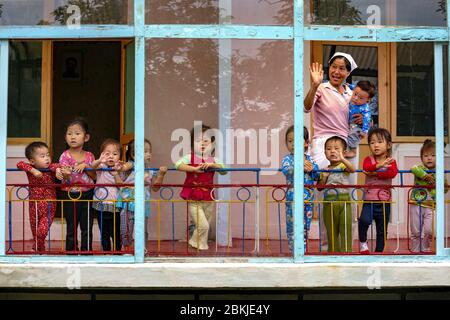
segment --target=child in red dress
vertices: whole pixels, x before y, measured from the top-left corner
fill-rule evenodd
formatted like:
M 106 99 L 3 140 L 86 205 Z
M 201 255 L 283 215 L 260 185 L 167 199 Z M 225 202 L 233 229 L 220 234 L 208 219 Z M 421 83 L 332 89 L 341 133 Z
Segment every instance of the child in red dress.
M 26 147 L 25 152 L 26 157 L 29 161 L 29 163 L 22 161 L 17 164 L 17 168 L 26 172 L 30 186 L 29 189 L 29 215 L 30 225 L 33 236 L 33 250 L 40 252 L 45 251 L 45 241 L 56 211 L 56 188 L 50 185 L 55 184 L 55 176 L 62 180 L 63 178 L 59 164 L 55 163 L 51 163 L 51 159 L 47 145 L 42 142 L 33 142 Z M 49 169 L 49 171 L 46 170 L 40 171 L 40 169 Z

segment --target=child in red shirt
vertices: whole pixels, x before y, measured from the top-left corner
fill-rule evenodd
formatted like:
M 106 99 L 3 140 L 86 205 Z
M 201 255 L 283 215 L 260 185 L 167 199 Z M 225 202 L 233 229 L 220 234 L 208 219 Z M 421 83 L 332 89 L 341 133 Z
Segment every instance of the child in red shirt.
M 56 211 L 56 192 L 55 187 L 51 186 L 55 181 L 55 176 L 62 180 L 63 178 L 59 164 L 55 163 L 51 163 L 51 159 L 47 145 L 42 142 L 33 142 L 26 147 L 25 154 L 30 163 L 22 161 L 17 164 L 17 168 L 26 172 L 30 186 L 29 189 L 29 215 L 30 225 L 33 236 L 33 250 L 40 252 L 45 251 L 45 241 Z M 48 169 L 51 171 L 40 171 L 40 169 Z

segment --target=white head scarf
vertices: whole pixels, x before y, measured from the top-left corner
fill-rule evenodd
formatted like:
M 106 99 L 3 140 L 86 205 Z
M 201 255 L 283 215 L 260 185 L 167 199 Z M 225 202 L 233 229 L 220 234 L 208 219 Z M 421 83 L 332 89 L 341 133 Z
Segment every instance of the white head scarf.
M 350 72 L 351 72 L 358 67 L 355 61 L 351 55 L 346 53 L 338 52 L 336 52 L 331 58 L 329 61 L 330 64 L 330 62 L 333 58 L 337 56 L 341 57 L 341 56 L 346 58 L 350 63 L 351 68 Z

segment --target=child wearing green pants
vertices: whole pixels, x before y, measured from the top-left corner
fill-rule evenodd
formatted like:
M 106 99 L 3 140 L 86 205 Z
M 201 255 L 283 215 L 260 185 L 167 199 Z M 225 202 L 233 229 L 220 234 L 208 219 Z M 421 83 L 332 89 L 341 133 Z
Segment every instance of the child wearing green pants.
M 336 188 L 327 188 L 325 192 L 323 208 L 323 218 L 327 233 L 328 245 L 328 252 L 352 252 L 352 212 L 350 203 L 349 188 Z M 327 169 L 339 171 L 340 172 L 323 172 L 321 176 L 320 185 L 349 185 L 349 174 L 357 171 L 352 164 L 345 158 L 343 154 L 347 147 L 346 141 L 342 138 L 338 136 L 333 136 L 325 141 L 325 154 L 330 163 Z

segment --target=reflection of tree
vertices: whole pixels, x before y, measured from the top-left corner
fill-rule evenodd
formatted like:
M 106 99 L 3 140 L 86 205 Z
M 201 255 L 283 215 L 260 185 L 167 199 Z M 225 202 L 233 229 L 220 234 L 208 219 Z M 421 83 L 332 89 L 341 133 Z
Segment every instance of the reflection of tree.
M 216 109 L 217 105 L 218 71 L 218 44 L 217 40 L 204 39 L 153 39 L 148 42 L 146 72 L 149 80 L 150 88 L 151 102 L 157 101 L 170 110 L 192 113 L 196 110 L 201 111 L 201 109 L 211 112 Z
M 148 16 L 147 22 L 148 20 L 153 24 L 173 23 L 194 24 L 217 24 L 219 19 L 219 13 L 218 0 L 185 0 L 181 1 L 177 0 L 146 0 L 146 9 Z
M 153 39 L 148 41 L 146 70 L 147 78 L 147 94 L 149 98 L 150 113 L 154 119 L 160 118 L 158 114 L 165 114 L 169 110 L 172 119 L 174 114 L 181 115 L 187 119 L 193 116 L 198 119 L 202 119 L 205 113 L 216 114 L 218 109 L 219 87 L 219 48 L 220 40 L 200 39 Z M 293 121 L 293 50 L 292 41 L 240 40 L 233 40 L 231 44 L 233 51 L 231 57 L 231 75 L 226 70 L 222 70 L 221 77 L 231 77 L 231 93 L 232 97 L 231 114 L 221 116 L 229 116 L 233 121 L 233 127 L 246 128 L 250 126 L 254 128 L 278 128 L 283 129 Z M 255 121 L 248 124 L 249 115 Z M 227 57 L 221 57 L 226 63 Z
M 231 116 L 235 119 L 233 122 L 236 127 L 244 128 L 249 127 L 248 118 L 248 114 L 254 114 L 254 122 L 249 125 L 254 128 L 278 128 L 283 129 L 293 123 L 293 47 L 291 41 L 252 41 L 247 43 L 243 43 L 243 47 L 249 47 L 253 48 L 258 44 L 254 53 L 244 55 L 241 50 L 235 50 L 232 59 L 232 91 L 235 96 L 233 100 L 232 112 Z M 240 115 L 247 114 L 245 118 Z M 247 49 L 246 52 L 254 52 Z
M 147 17 L 146 21 L 155 24 L 173 23 L 190 24 L 218 24 L 220 19 L 220 23 L 231 22 L 236 18 L 233 15 L 233 11 L 239 10 L 239 2 L 232 0 L 228 0 L 232 3 L 231 10 L 231 14 L 223 12 L 225 9 L 219 7 L 219 0 L 146 0 Z M 270 12 L 276 12 L 272 18 L 277 24 L 286 25 L 291 25 L 293 20 L 293 0 L 251 0 L 255 7 L 255 11 L 270 10 Z M 263 21 L 268 24 L 272 24 L 268 21 Z M 239 0 L 242 1 L 249 1 L 247 0 Z
M 81 18 L 81 24 L 123 24 L 127 23 L 127 1 L 119 0 L 68 0 L 66 5 L 60 6 L 53 11 L 53 13 L 56 22 L 65 25 L 66 23 L 73 13 L 68 11 L 68 7 L 72 5 L 78 6 L 80 8 Z
M 270 5 L 277 5 L 281 8 L 277 11 L 277 14 L 272 18 L 280 25 L 292 25 L 293 23 L 293 0 L 258 0 L 258 2 L 264 2 Z
M 360 25 L 364 23 L 361 17 L 361 13 L 356 7 L 352 5 L 352 0 L 333 1 L 327 0 L 312 0 L 312 7 L 313 19 L 312 23 L 316 24 L 327 25 Z
M 444 0 L 439 0 L 438 5 L 438 9 L 435 11 L 438 12 L 442 13 L 444 17 L 444 21 L 448 20 L 447 19 L 446 10 L 446 2 L 448 1 Z

